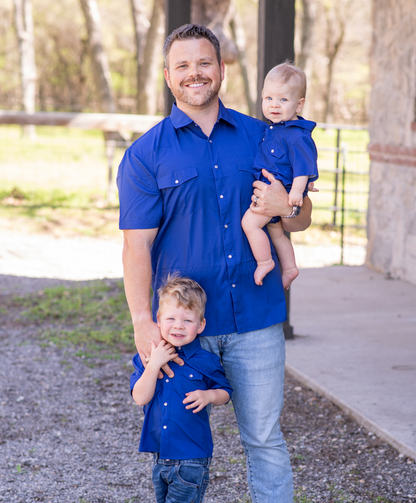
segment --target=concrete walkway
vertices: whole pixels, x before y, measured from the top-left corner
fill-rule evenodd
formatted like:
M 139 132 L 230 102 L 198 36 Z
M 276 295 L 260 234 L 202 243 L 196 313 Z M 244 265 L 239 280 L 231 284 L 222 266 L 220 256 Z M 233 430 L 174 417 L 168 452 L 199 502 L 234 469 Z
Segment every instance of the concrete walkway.
M 361 266 L 335 266 L 313 269 L 301 269 L 299 277 L 291 287 L 291 307 L 290 322 L 294 329 L 295 338 L 287 342 L 287 370 L 306 385 L 330 399 L 353 416 L 361 424 L 391 444 L 405 455 L 416 458 L 416 286 L 402 281 L 390 279 L 385 275 Z

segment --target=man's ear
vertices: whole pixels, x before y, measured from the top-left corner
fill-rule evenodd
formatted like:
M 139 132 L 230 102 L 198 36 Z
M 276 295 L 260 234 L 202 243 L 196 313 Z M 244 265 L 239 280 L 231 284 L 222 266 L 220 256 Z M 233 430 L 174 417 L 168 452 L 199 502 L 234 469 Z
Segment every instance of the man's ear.
M 171 87 L 170 84 L 169 73 L 167 68 L 164 68 L 164 77 L 167 84 L 169 88 Z
M 305 98 L 301 98 L 298 103 L 296 110 L 297 115 L 298 114 L 301 113 L 302 110 L 304 106 L 305 102 Z
M 202 333 L 205 328 L 206 324 L 206 319 L 204 318 L 201 322 L 198 328 L 197 332 L 198 334 Z
M 225 77 L 225 66 L 224 61 L 221 60 L 220 67 L 221 82 L 222 81 L 223 81 Z

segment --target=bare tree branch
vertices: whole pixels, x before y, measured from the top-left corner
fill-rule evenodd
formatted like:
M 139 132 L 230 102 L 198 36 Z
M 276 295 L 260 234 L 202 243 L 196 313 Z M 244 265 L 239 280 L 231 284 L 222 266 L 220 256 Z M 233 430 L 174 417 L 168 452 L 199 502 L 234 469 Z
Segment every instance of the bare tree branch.
M 31 0 L 14 0 L 15 26 L 18 39 L 20 63 L 20 69 L 22 93 L 22 103 L 24 111 L 28 113 L 35 113 L 35 108 L 36 88 L 37 72 L 35 60 L 34 41 L 33 24 L 32 7 Z M 23 134 L 33 140 L 36 138 L 36 130 L 34 126 L 24 126 Z
M 84 13 L 87 28 L 89 48 L 91 57 L 93 75 L 99 98 L 101 112 L 114 113 L 116 109 L 112 86 L 111 77 L 107 55 L 104 49 L 102 38 L 100 17 L 96 0 L 80 0 L 81 6 Z

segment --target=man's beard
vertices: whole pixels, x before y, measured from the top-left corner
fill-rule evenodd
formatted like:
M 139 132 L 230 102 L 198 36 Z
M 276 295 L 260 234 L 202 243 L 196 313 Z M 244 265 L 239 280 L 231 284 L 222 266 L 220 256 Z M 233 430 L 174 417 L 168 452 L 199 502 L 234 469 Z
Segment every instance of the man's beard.
M 212 81 L 210 80 L 208 81 L 211 85 L 207 91 L 205 91 L 205 95 L 190 96 L 187 91 L 186 85 L 193 83 L 203 82 L 206 83 L 206 80 L 196 79 L 188 79 L 179 86 L 171 90 L 173 94 L 177 101 L 184 103 L 189 106 L 197 106 L 202 107 L 210 103 L 213 99 L 217 97 L 221 86 L 221 81 L 216 85 L 212 86 Z M 201 98 L 204 98 L 202 102 L 201 103 Z

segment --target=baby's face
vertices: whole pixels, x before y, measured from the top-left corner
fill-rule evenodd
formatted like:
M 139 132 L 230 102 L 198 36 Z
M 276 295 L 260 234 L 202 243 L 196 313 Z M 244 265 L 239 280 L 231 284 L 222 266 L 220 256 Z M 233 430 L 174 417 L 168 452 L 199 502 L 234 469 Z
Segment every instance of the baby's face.
M 266 83 L 263 90 L 262 103 L 262 109 L 265 117 L 275 123 L 297 119 L 297 114 L 301 112 L 304 104 L 304 98 L 299 98 L 296 87 L 287 83 L 282 83 L 278 81 L 269 79 Z
M 205 319 L 201 321 L 198 313 L 196 312 L 177 305 L 175 301 L 164 301 L 161 312 L 157 317 L 157 323 L 160 329 L 162 337 L 168 342 L 174 346 L 182 346 L 190 343 L 205 329 Z

